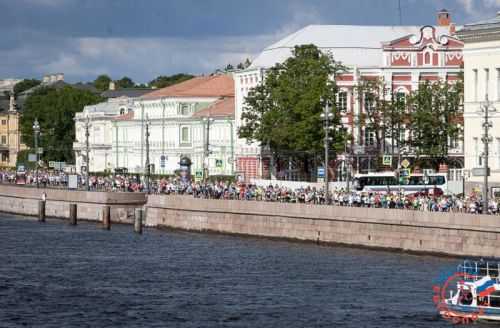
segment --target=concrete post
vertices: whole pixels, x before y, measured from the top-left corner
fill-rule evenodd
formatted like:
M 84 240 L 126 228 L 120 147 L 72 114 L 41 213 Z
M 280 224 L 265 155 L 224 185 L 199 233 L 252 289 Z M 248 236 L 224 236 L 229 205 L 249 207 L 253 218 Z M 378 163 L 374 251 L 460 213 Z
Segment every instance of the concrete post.
M 102 218 L 103 228 L 107 230 L 110 230 L 111 225 L 110 212 L 110 206 L 104 206 L 102 209 Z
M 77 204 L 75 203 L 71 203 L 69 209 L 69 219 L 70 225 L 77 225 Z
M 141 208 L 136 208 L 135 211 L 134 230 L 137 233 L 142 234 L 142 226 L 144 210 Z
M 45 215 L 46 201 L 44 200 L 39 200 L 38 203 L 38 221 L 41 222 L 45 222 Z

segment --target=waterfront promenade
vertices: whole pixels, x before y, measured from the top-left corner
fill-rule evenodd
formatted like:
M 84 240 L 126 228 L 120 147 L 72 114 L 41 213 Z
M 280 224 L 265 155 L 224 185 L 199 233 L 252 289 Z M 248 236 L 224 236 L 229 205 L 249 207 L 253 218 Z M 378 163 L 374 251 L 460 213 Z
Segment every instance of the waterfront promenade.
M 103 208 L 110 206 L 112 222 L 132 223 L 135 209 L 144 207 L 146 212 L 144 224 L 150 227 L 168 228 L 289 239 L 328 244 L 340 244 L 427 253 L 434 253 L 463 256 L 500 257 L 500 221 L 497 216 L 487 215 L 476 215 L 448 212 L 432 212 L 361 207 L 324 206 L 303 204 L 204 199 L 175 195 L 147 195 L 143 193 L 116 193 L 37 189 L 0 185 L 0 211 L 26 215 L 37 215 L 39 201 L 42 194 L 47 193 L 46 208 L 47 216 L 68 218 L 70 204 L 78 205 L 78 218 L 98 222 L 103 220 Z

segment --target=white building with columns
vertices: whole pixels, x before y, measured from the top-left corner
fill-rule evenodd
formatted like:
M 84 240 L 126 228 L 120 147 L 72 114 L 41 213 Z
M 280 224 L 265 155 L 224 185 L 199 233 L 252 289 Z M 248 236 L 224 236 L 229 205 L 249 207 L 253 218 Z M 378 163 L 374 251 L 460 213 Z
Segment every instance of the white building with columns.
M 234 161 L 234 83 L 231 75 L 214 75 L 197 77 L 181 83 L 152 92 L 135 101 L 133 110 L 113 118 L 109 132 L 111 134 L 112 146 L 110 161 L 112 168 L 126 168 L 129 173 L 144 173 L 147 154 L 146 139 L 146 128 L 149 128 L 149 162 L 154 165 L 154 174 L 170 175 L 179 169 L 179 162 L 182 157 L 189 157 L 192 162 L 191 170 L 193 175 L 207 167 L 209 175 L 231 175 L 235 174 Z
M 493 124 L 489 131 L 489 167 L 491 172 L 490 181 L 490 187 L 500 187 L 500 11 L 494 18 L 479 22 L 465 25 L 458 33 L 459 37 L 465 43 L 463 52 L 464 58 L 465 97 L 464 120 L 465 164 L 466 171 L 470 172 L 469 187 L 481 187 L 484 178 L 480 168 L 485 168 L 483 119 L 484 114 L 482 110 L 488 97 L 489 103 L 489 122 Z
M 262 83 L 267 69 L 284 61 L 291 56 L 293 48 L 298 45 L 314 44 L 323 51 L 331 53 L 336 61 L 340 61 L 350 70 L 336 79 L 340 88 L 339 101 L 344 108 L 342 122 L 353 137 L 352 143 L 355 149 L 356 160 L 354 164 L 358 171 L 367 172 L 376 167 L 378 154 L 374 153 L 375 139 L 373 133 L 360 124 L 358 119 L 367 109 L 368 104 L 357 95 L 356 88 L 360 81 L 382 78 L 389 90 L 406 95 L 417 88 L 421 82 L 443 80 L 456 81 L 462 71 L 462 53 L 463 43 L 455 37 L 455 26 L 451 21 L 450 15 L 445 9 L 438 13 L 436 26 L 368 26 L 334 25 L 310 25 L 265 48 L 253 61 L 249 68 L 235 73 L 236 121 L 237 128 L 243 124 L 240 119 L 245 107 L 245 98 L 252 87 Z M 270 178 L 270 159 L 256 143 L 250 143 L 244 139 L 236 139 L 237 169 L 245 172 L 247 178 L 259 177 Z M 456 159 L 456 167 L 463 167 L 463 143 L 459 140 L 450 141 L 450 156 Z M 331 163 L 331 176 L 335 176 L 337 163 Z

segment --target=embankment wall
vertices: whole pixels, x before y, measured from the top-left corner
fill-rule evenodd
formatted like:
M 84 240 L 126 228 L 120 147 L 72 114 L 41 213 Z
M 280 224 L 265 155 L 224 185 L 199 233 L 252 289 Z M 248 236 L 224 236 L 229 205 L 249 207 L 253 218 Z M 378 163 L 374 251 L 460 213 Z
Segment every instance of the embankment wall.
M 69 218 L 69 204 L 73 203 L 77 204 L 78 219 L 82 219 L 92 221 L 102 221 L 102 211 L 103 207 L 109 205 L 111 209 L 110 213 L 112 222 L 133 223 L 134 209 L 138 207 L 142 207 L 146 201 L 146 196 L 142 193 L 118 193 L 75 191 L 52 189 L 21 187 L 6 185 L 0 185 L 0 211 L 5 212 L 26 215 L 38 215 L 38 203 L 42 198 L 42 193 L 46 194 L 46 217 Z
M 334 243 L 419 252 L 467 256 L 500 257 L 500 216 L 474 215 L 455 213 L 441 213 L 388 209 L 340 207 L 244 201 L 216 200 L 197 199 L 187 196 L 161 196 L 153 195 L 148 198 L 146 217 L 146 225 L 198 231 L 209 231 L 225 233 L 280 238 L 285 238 L 325 243 Z

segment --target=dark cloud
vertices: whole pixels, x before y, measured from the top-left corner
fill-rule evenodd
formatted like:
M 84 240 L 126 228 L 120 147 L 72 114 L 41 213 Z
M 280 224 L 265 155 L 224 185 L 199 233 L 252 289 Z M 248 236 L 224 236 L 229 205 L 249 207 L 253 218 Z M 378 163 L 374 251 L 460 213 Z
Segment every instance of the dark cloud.
M 399 23 L 397 0 L 256 0 L 250 1 L 228 0 L 0 0 L 0 59 L 0 78 L 15 77 L 39 77 L 43 74 L 58 71 L 64 72 L 69 80 L 90 80 L 100 73 L 107 73 L 116 78 L 126 75 L 140 82 L 147 81 L 158 75 L 180 72 L 199 73 L 210 72 L 230 62 L 234 63 L 256 54 L 264 47 L 284 36 L 308 24 L 346 24 L 387 25 Z M 497 0 L 401 0 L 403 23 L 407 25 L 434 24 L 436 11 L 444 7 L 451 11 L 454 21 L 460 24 L 485 16 L 494 15 Z

